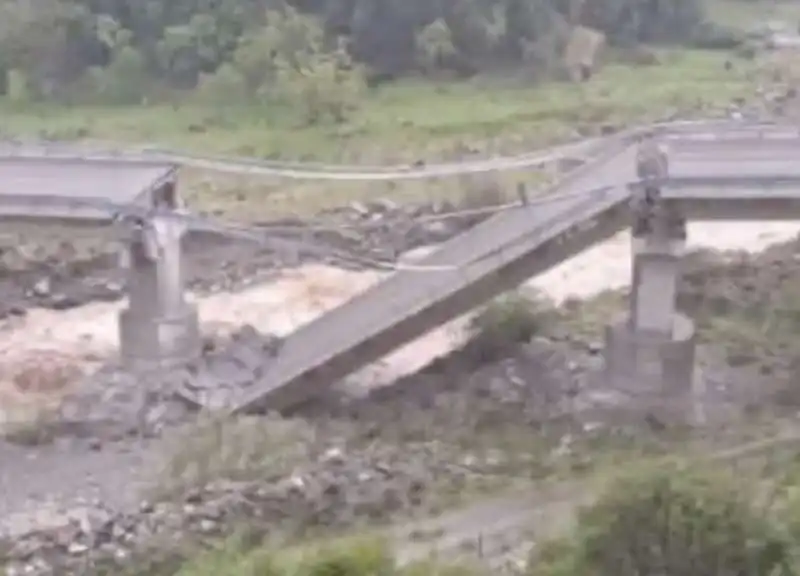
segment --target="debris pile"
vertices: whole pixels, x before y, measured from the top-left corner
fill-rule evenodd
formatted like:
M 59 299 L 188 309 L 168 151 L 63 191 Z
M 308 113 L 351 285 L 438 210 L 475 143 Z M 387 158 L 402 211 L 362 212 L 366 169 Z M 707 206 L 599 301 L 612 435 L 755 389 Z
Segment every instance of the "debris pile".
M 410 454 L 395 450 L 379 449 L 369 453 L 349 453 L 343 448 L 328 448 L 315 463 L 299 467 L 286 477 L 242 481 L 220 480 L 203 487 L 187 491 L 179 499 L 157 503 L 142 501 L 137 511 L 125 513 L 115 512 L 98 503 L 51 516 L 49 526 L 8 537 L 2 545 L 7 574 L 42 576 L 85 576 L 98 567 L 113 564 L 124 566 L 143 548 L 156 548 L 165 554 L 178 543 L 185 545 L 230 535 L 245 526 L 250 536 L 303 535 L 318 529 L 352 526 L 357 523 L 386 521 L 405 511 L 436 505 L 438 499 L 434 486 L 448 485 L 454 491 L 464 484 L 468 471 L 462 467 L 444 465 L 420 448 Z

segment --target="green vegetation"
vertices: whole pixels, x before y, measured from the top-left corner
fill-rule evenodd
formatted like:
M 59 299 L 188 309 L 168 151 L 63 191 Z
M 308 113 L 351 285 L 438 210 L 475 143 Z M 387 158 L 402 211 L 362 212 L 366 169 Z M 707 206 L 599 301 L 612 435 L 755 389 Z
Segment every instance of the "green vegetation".
M 254 156 L 377 162 L 415 160 L 462 153 L 465 140 L 482 148 L 523 148 L 565 137 L 584 124 L 613 124 L 718 104 L 748 95 L 747 65 L 732 73 L 723 69 L 724 54 L 671 52 L 668 48 L 698 46 L 696 35 L 710 27 L 700 0 L 645 3 L 634 0 L 464 0 L 440 3 L 412 0 L 259 0 L 200 3 L 184 0 L 175 3 L 83 0 L 33 0 L 3 5 L 0 17 L 0 90 L 5 132 L 59 139 L 93 138 L 161 143 Z M 542 79 L 565 78 L 576 65 L 592 67 L 592 83 L 541 84 Z M 595 40 L 581 39 L 587 26 L 600 31 L 612 48 L 599 55 Z M 643 59 L 636 46 L 653 41 L 667 51 Z
M 768 468 L 775 463 L 722 466 L 681 458 L 634 463 L 622 472 L 596 477 L 578 489 L 596 494 L 591 504 L 580 507 L 577 498 L 566 523 L 550 518 L 550 522 L 564 527 L 533 526 L 540 539 L 532 548 L 526 565 L 513 566 L 514 573 L 530 576 L 570 576 L 589 574 L 631 576 L 656 573 L 674 576 L 745 574 L 749 576 L 788 576 L 796 573 L 800 539 L 798 528 L 798 481 L 796 461 L 781 459 L 779 475 Z M 127 574 L 131 576 L 310 576 L 334 574 L 345 576 L 401 576 L 464 575 L 489 576 L 489 569 L 434 558 L 409 564 L 398 560 L 396 545 L 379 537 L 344 537 L 319 543 L 286 545 L 253 541 L 241 534 L 197 554 L 184 553 L 159 562 L 154 555 Z
M 241 538 L 235 537 L 228 540 L 217 548 L 206 551 L 184 562 L 174 559 L 168 561 L 147 563 L 129 572 L 124 576 L 326 576 L 330 575 L 351 576 L 484 576 L 482 572 L 461 564 L 440 563 L 430 560 L 414 562 L 400 566 L 387 542 L 380 539 L 355 537 L 320 544 L 289 547 L 250 547 L 244 544 Z
M 541 334 L 557 317 L 557 312 L 550 303 L 535 295 L 529 297 L 516 293 L 511 293 L 496 299 L 473 318 L 471 324 L 472 337 L 469 344 L 473 357 L 480 362 L 491 362 L 501 358 L 519 344 L 528 342 L 534 337 Z
M 57 140 L 92 139 L 139 143 L 157 143 L 188 149 L 263 157 L 297 159 L 325 158 L 334 161 L 374 163 L 412 161 L 428 158 L 462 155 L 473 146 L 499 152 L 526 149 L 574 136 L 583 129 L 590 132 L 602 125 L 616 125 L 679 113 L 696 115 L 754 95 L 753 64 L 741 61 L 733 71 L 725 70 L 726 53 L 663 50 L 653 66 L 632 66 L 622 61 L 605 66 L 589 84 L 535 83 L 485 78 L 455 82 L 403 81 L 369 91 L 359 102 L 359 109 L 342 125 L 301 125 L 286 106 L 229 106 L 219 109 L 192 103 L 127 107 L 88 105 L 66 107 L 43 103 L 5 103 L 2 108 L 4 132 Z
M 303 109 L 309 121 L 342 119 L 351 107 L 361 73 L 372 82 L 413 74 L 432 76 L 469 76 L 482 71 L 521 66 L 538 77 L 554 70 L 575 26 L 589 26 L 606 35 L 613 45 L 687 42 L 703 46 L 725 34 L 708 23 L 703 4 L 698 0 L 673 0 L 648 4 L 637 0 L 461 0 L 454 2 L 419 0 L 225 0 L 213 3 L 183 0 L 173 2 L 118 0 L 34 0 L 3 4 L 0 16 L 0 67 L 3 91 L 14 100 L 38 99 L 129 104 L 177 94 L 196 87 L 199 98 L 224 106 L 246 101 L 268 103 L 292 102 Z
M 744 574 L 752 576 L 785 576 L 796 573 L 797 534 L 793 532 L 791 518 L 797 511 L 793 490 L 773 481 L 768 483 L 769 499 L 763 503 L 764 485 L 746 486 L 733 474 L 693 462 L 664 466 L 638 468 L 617 479 L 595 503 L 579 512 L 574 532 L 534 550 L 530 568 L 531 576 L 572 576 L 578 574 L 616 574 L 623 576 L 658 573 L 673 576 Z
M 785 25 L 789 31 L 795 28 L 795 24 L 800 21 L 800 5 L 795 2 L 779 0 L 743 0 L 739 1 L 723 0 L 709 0 L 707 4 L 709 19 L 725 27 L 749 32 L 761 28 L 770 23 L 777 23 Z

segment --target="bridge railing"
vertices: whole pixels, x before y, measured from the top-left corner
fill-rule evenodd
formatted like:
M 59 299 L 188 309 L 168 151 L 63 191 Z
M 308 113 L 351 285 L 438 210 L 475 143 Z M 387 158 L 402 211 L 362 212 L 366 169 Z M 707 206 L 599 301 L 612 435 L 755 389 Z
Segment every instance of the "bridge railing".
M 723 141 L 727 139 L 754 138 L 800 138 L 800 127 L 790 127 L 772 122 L 754 122 L 726 119 L 671 121 L 628 128 L 611 135 L 586 139 L 553 147 L 518 154 L 446 163 L 386 165 L 340 165 L 310 162 L 297 162 L 205 154 L 159 147 L 100 143 L 89 144 L 81 143 L 13 140 L 0 142 L 0 157 L 15 158 L 79 158 L 88 161 L 169 162 L 179 165 L 218 171 L 293 179 L 363 181 L 381 181 L 432 178 L 541 167 L 547 164 L 572 157 L 583 157 L 594 154 L 611 140 L 633 141 L 650 136 L 668 136 L 699 140 Z

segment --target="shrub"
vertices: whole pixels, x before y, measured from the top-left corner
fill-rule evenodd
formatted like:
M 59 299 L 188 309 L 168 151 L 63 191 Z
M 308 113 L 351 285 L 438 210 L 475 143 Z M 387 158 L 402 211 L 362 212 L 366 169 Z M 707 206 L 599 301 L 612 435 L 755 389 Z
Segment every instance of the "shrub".
M 482 361 L 491 361 L 499 358 L 516 344 L 527 342 L 535 335 L 540 332 L 549 319 L 546 303 L 538 297 L 532 299 L 518 294 L 511 294 L 498 298 L 472 319 L 471 328 L 473 336 L 470 346 Z
M 717 50 L 734 50 L 740 48 L 746 41 L 745 36 L 738 31 L 711 23 L 703 23 L 696 28 L 690 43 L 695 47 L 700 49 Z
M 757 509 L 727 475 L 706 470 L 692 469 L 671 465 L 637 472 L 615 482 L 597 502 L 580 513 L 577 528 L 571 539 L 547 545 L 533 565 L 532 573 L 541 576 L 559 576 L 569 574 L 632 576 L 659 574 L 671 576 L 723 575 L 774 576 L 787 574 L 791 553 L 789 543 L 762 510 Z
M 328 576 L 391 576 L 398 573 L 393 556 L 385 542 L 374 539 L 355 539 L 315 546 L 311 545 L 285 549 L 259 548 L 249 549 L 233 538 L 184 562 L 178 569 L 151 573 L 149 566 L 131 572 L 131 576 Z

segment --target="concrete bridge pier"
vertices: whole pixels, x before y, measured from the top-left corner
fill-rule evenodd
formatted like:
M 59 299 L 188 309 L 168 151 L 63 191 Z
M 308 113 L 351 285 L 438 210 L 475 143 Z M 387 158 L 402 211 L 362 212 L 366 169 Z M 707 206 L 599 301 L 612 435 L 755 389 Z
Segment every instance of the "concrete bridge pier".
M 120 351 L 123 363 L 127 369 L 137 370 L 167 367 L 195 359 L 200 356 L 201 342 L 198 317 L 196 307 L 185 299 L 185 287 L 182 255 L 181 240 L 187 230 L 186 222 L 166 214 L 154 216 L 133 229 L 128 241 L 126 264 L 128 271 L 128 307 L 119 314 Z
M 632 249 L 633 274 L 629 312 L 623 319 L 607 327 L 605 335 L 605 383 L 610 389 L 620 392 L 631 401 L 634 407 L 643 409 L 664 424 L 691 424 L 693 420 L 693 383 L 696 345 L 695 327 L 691 319 L 677 312 L 676 305 L 681 259 L 685 250 L 685 222 L 672 220 L 671 224 L 661 225 L 640 234 L 634 234 Z

